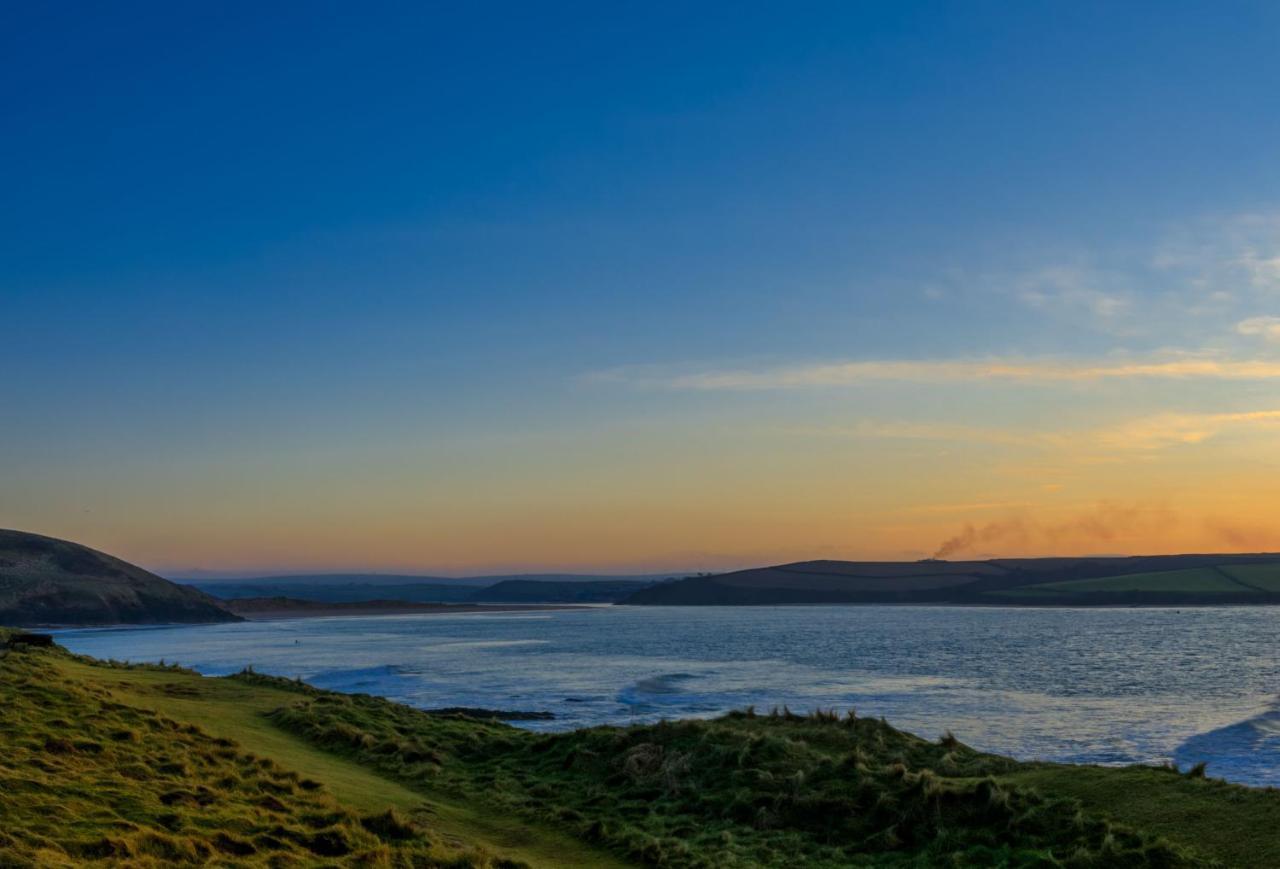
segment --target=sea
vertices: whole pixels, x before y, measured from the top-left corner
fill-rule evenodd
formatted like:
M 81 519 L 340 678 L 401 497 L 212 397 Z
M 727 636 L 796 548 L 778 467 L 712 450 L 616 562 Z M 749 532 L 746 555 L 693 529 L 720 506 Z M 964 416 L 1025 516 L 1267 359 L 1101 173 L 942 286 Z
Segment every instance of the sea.
M 1280 607 L 1046 609 L 922 606 L 652 607 L 605 606 L 571 610 L 300 619 L 215 625 L 66 630 L 58 640 L 76 653 L 126 661 L 178 663 L 208 675 L 226 675 L 250 666 L 260 672 L 300 678 L 320 688 L 380 695 L 421 708 L 464 706 L 554 713 L 552 719 L 517 725 L 543 731 L 718 715 L 738 708 L 853 711 L 931 739 L 949 732 L 975 748 L 1019 758 L 1114 765 L 1207 762 L 1209 775 L 1248 784 L 1280 786 Z

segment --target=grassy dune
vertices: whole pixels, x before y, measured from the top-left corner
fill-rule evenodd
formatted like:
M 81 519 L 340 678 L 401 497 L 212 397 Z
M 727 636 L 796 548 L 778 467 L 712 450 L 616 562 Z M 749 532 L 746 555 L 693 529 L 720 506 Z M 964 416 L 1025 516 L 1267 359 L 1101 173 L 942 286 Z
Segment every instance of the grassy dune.
M 111 864 L 153 865 L 588 866 L 1269 866 L 1280 865 L 1280 795 L 1166 769 L 1143 767 L 1119 769 L 1017 762 L 971 750 L 953 738 L 923 740 L 878 721 L 850 716 L 737 713 L 718 719 L 542 735 L 471 718 L 430 716 L 378 698 L 327 693 L 298 683 L 249 673 L 215 680 L 172 667 L 108 665 L 52 648 L 0 651 L 0 866 Z

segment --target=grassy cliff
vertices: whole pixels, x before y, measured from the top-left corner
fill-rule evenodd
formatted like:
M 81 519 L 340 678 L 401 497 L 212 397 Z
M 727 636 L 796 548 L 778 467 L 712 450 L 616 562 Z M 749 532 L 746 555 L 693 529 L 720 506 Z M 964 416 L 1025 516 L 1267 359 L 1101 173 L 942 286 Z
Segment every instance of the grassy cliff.
M 216 680 L 171 667 L 127 667 L 75 657 L 61 649 L 21 647 L 0 650 L 0 817 L 0 865 L 77 865 L 95 861 L 141 865 L 670 866 L 1275 866 L 1280 860 L 1280 794 L 1207 779 L 1203 771 L 1142 767 L 1120 769 L 1018 762 L 972 750 L 950 736 L 930 741 L 896 730 L 880 720 L 849 716 L 738 713 L 718 719 L 540 735 L 494 722 L 427 714 L 374 697 L 336 694 L 251 672 Z

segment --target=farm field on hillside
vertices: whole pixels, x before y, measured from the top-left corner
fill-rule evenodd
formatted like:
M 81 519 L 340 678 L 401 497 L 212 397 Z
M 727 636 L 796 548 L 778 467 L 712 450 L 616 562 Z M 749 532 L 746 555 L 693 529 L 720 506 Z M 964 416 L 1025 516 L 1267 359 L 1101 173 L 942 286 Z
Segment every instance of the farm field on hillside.
M 1216 568 L 1198 568 L 1192 569 L 1134 574 L 1039 584 L 1022 588 L 1015 591 L 1036 593 L 1042 591 L 1060 593 L 1120 592 L 1145 591 L 1244 593 L 1251 590 L 1225 576 Z
M 1247 565 L 1225 566 L 1221 569 L 1229 575 L 1243 583 L 1270 592 L 1280 592 L 1280 564 L 1261 564 L 1259 565 Z

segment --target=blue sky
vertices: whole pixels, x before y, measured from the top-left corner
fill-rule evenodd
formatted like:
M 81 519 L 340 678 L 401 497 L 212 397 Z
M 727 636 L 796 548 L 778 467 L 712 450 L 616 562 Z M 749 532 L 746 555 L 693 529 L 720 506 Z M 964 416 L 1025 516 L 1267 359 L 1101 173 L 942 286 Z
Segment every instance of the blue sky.
M 369 5 L 48 4 L 6 11 L 0 34 L 4 119 L 0 156 L 8 207 L 0 212 L 0 290 L 9 327 L 0 348 L 0 524 L 76 538 L 165 569 L 366 567 L 416 569 L 717 567 L 817 554 L 898 557 L 926 554 L 954 527 L 1021 527 L 1017 540 L 991 533 L 992 552 L 1262 546 L 1274 538 L 1257 514 L 1275 469 L 1272 420 L 1280 288 L 1280 213 L 1278 8 L 1268 4 L 800 4 Z M 1152 517 L 1100 540 L 1053 530 L 1114 510 Z M 1184 504 L 1239 478 L 1239 499 L 1186 516 Z M 1193 360 L 1214 369 L 1148 368 Z

